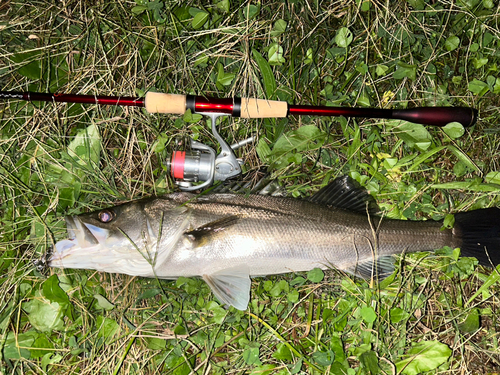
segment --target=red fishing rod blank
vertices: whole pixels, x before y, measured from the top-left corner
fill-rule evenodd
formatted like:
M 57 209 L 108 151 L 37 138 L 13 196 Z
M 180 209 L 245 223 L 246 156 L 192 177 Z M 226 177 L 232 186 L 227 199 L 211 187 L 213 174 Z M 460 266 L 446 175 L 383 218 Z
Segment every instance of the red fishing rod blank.
M 477 109 L 466 107 L 419 107 L 407 109 L 358 108 L 300 105 L 291 105 L 286 102 L 249 98 L 215 98 L 211 97 L 148 92 L 144 98 L 109 96 L 39 93 L 29 92 L 0 92 L 0 99 L 17 99 L 29 101 L 61 102 L 144 107 L 150 113 L 184 114 L 188 109 L 195 113 L 220 113 L 245 118 L 281 118 L 293 115 L 326 116 L 339 116 L 365 118 L 396 119 L 427 125 L 442 127 L 451 122 L 457 122 L 466 127 L 474 125 L 477 120 L 478 114 Z

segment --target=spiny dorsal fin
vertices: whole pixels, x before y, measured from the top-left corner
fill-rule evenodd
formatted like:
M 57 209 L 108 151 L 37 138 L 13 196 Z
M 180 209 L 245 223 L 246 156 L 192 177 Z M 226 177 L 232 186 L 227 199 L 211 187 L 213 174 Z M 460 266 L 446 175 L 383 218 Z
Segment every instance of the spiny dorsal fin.
M 184 235 L 192 242 L 194 247 L 198 247 L 203 245 L 207 243 L 212 237 L 218 234 L 227 228 L 237 223 L 239 219 L 239 215 L 231 215 L 211 222 L 189 231 L 185 232 Z
M 364 189 L 360 187 L 358 183 L 348 176 L 343 176 L 337 178 L 324 187 L 311 197 L 309 201 L 317 204 L 340 208 L 351 211 L 364 214 L 375 214 L 380 211 L 373 197 L 367 193 Z

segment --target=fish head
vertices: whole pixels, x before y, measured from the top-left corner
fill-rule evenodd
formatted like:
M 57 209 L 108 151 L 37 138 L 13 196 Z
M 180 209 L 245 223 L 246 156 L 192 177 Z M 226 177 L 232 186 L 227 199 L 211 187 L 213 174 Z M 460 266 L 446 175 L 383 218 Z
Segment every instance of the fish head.
M 171 210 L 177 216 L 175 208 L 178 203 L 168 199 L 162 199 L 160 203 L 155 204 L 155 200 L 140 200 L 113 207 L 74 216 L 65 216 L 68 238 L 57 242 L 48 261 L 49 267 L 88 269 L 106 272 L 121 273 L 139 276 L 154 276 L 152 264 L 156 261 L 159 245 L 159 237 L 162 230 L 162 220 L 167 224 Z

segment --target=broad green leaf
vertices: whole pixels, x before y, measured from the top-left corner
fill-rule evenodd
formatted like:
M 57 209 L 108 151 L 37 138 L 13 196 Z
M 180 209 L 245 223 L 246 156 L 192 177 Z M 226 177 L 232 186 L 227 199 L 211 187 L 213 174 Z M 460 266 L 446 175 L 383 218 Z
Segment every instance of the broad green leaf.
M 370 97 L 364 93 L 363 94 L 359 96 L 356 102 L 356 104 L 357 104 L 364 107 L 370 107 L 371 103 Z
M 451 36 L 447 38 L 445 42 L 445 46 L 448 51 L 452 51 L 458 48 L 458 47 L 460 43 L 460 39 L 456 36 Z
M 160 133 L 160 134 L 155 142 L 152 147 L 153 151 L 156 152 L 160 153 L 161 152 L 165 149 L 166 143 L 171 139 L 164 133 Z
M 270 47 L 268 52 L 269 62 L 270 65 L 279 65 L 277 66 L 283 65 L 281 64 L 285 62 L 285 60 L 283 56 L 283 48 L 277 43 L 272 43 Z
M 437 341 L 422 341 L 412 346 L 401 360 L 395 363 L 398 371 L 408 375 L 416 375 L 428 371 L 434 370 L 446 362 L 450 356 L 452 352 L 448 346 Z
M 404 63 L 400 61 L 399 61 L 396 66 L 396 70 L 393 74 L 393 78 L 398 80 L 400 79 L 407 78 L 411 80 L 415 80 L 416 78 L 416 74 L 417 66 Z
M 203 53 L 198 56 L 193 64 L 194 67 L 201 65 L 207 64 L 207 63 L 209 59 L 208 55 L 207 55 L 204 53 Z
M 494 86 L 496 82 L 496 78 L 494 76 L 490 75 L 488 75 L 486 81 L 486 82 L 488 86 L 490 91 L 492 91 L 494 90 Z
M 452 214 L 447 214 L 444 219 L 443 222 L 443 227 L 450 229 L 452 229 L 454 225 L 455 221 L 454 215 Z
M 176 7 L 173 11 L 173 13 L 177 18 L 180 21 L 185 21 L 190 19 L 190 18 L 195 16 L 196 15 L 192 11 L 193 8 L 186 5 L 187 6 L 180 6 Z M 149 2 L 146 0 L 145 0 L 147 4 Z M 202 10 L 197 10 L 200 11 Z
M 251 343 L 246 346 L 246 347 L 243 352 L 243 359 L 247 365 L 261 365 L 262 363 L 259 358 L 259 348 L 258 344 Z
M 390 68 L 385 65 L 380 65 L 379 63 L 376 68 L 376 72 L 377 76 L 384 76 L 389 69 Z
M 313 52 L 312 48 L 309 48 L 306 52 L 306 56 L 304 60 L 304 64 L 309 64 L 313 62 Z
M 209 309 L 211 310 L 213 314 L 213 318 L 216 324 L 222 324 L 224 321 L 227 315 L 227 310 L 224 309 L 224 308 L 217 304 L 218 305 L 214 305 Z
M 465 132 L 463 125 L 457 122 L 452 122 L 443 127 L 443 130 L 450 138 L 455 139 L 461 137 Z
M 358 62 L 355 67 L 356 71 L 364 75 L 368 73 L 368 65 L 366 63 L 362 62 Z
M 63 307 L 69 305 L 69 298 L 65 291 L 59 286 L 59 281 L 58 276 L 54 274 L 45 281 L 42 286 L 43 295 L 52 302 L 57 302 Z
M 479 311 L 477 308 L 473 308 L 467 313 L 466 318 L 463 322 L 459 323 L 458 326 L 459 330 L 463 333 L 472 333 L 476 331 L 480 328 L 480 320 Z
M 217 8 L 218 8 L 227 13 L 230 11 L 230 0 L 223 0 L 216 3 Z
M 257 16 L 260 10 L 260 1 L 257 6 L 249 3 L 249 5 L 245 5 L 243 9 L 243 14 L 246 20 L 250 20 Z
M 485 182 L 490 183 L 496 184 L 500 185 L 500 172 L 494 171 L 490 172 L 485 176 Z
M 48 366 L 55 363 L 59 363 L 63 358 L 63 356 L 59 354 L 57 354 L 53 355 L 52 353 L 48 353 L 43 356 L 41 361 L 42 369 L 47 374 Z
M 325 352 L 321 351 L 314 352 L 312 355 L 313 360 L 318 364 L 325 367 L 331 365 L 333 362 L 335 358 L 335 353 L 331 350 L 329 350 Z
M 482 58 L 473 58 L 472 61 L 473 64 L 476 69 L 479 69 L 486 65 L 488 62 L 489 61 L 488 58 L 484 57 Z
M 66 311 L 67 306 L 63 306 L 56 302 L 52 302 L 48 299 L 42 296 L 38 296 L 27 302 L 23 303 L 23 308 L 28 315 L 28 319 L 33 327 L 39 331 L 44 332 L 50 332 L 54 330 L 60 331 L 64 330 L 65 327 L 63 319 L 65 309 Z
M 120 326 L 115 320 L 99 315 L 96 319 L 96 327 L 98 330 L 97 336 L 104 338 L 107 343 L 111 342 L 114 336 L 118 334 L 120 330 Z
M 447 148 L 465 165 L 468 169 L 480 172 L 480 170 L 475 163 L 471 160 L 467 154 L 466 154 L 460 149 L 452 145 L 448 145 Z
M 408 318 L 409 317 L 409 313 L 402 309 L 397 307 L 390 309 L 390 318 L 392 323 L 396 324 Z
M 39 358 L 45 356 L 46 354 L 50 354 L 54 352 L 50 349 L 53 349 L 54 347 L 53 343 L 49 340 L 45 334 L 40 334 L 33 343 L 31 349 L 29 349 L 31 353 L 31 358 Z
M 99 164 L 101 145 L 101 138 L 97 126 L 94 124 L 78 132 L 74 139 L 70 143 L 67 149 L 70 156 L 75 159 L 78 164 L 83 165 L 87 165 L 91 162 L 95 165 Z
M 400 120 L 389 120 L 386 124 L 390 131 L 395 134 L 401 139 L 410 147 L 416 147 L 423 151 L 425 151 L 431 144 L 432 137 L 425 127 L 422 125 Z
M 319 268 L 314 268 L 314 269 L 308 272 L 307 275 L 307 279 L 315 283 L 321 282 L 324 278 L 324 272 Z
M 105 297 L 100 294 L 94 294 L 94 298 L 96 299 L 99 306 L 101 308 L 107 311 L 109 311 L 113 309 L 114 307 L 114 305 Z
M 417 10 L 421 10 L 425 9 L 425 4 L 424 0 L 408 0 L 408 2 L 411 6 Z
M 148 7 L 144 5 L 137 5 L 132 8 L 131 11 L 134 15 L 138 15 L 142 13 L 148 9 Z
M 376 320 L 377 316 L 375 312 L 371 306 L 367 306 L 360 309 L 360 314 L 363 319 L 366 323 L 372 323 Z
M 271 289 L 269 290 L 269 294 L 274 297 L 278 297 L 283 291 L 287 293 L 289 291 L 289 287 L 288 283 L 284 280 L 280 280 L 282 281 L 275 283 Z
M 195 123 L 200 121 L 203 117 L 203 115 L 195 113 L 195 114 L 192 113 L 190 109 L 187 109 L 182 118 L 184 122 L 189 123 Z
M 494 6 L 495 5 L 493 0 L 483 0 L 482 2 L 483 6 L 487 9 L 492 9 Z
M 277 169 L 283 169 L 291 163 L 301 163 L 302 157 L 300 153 L 305 151 L 317 149 L 322 146 L 326 139 L 327 134 L 313 125 L 301 126 L 296 130 L 291 131 L 284 134 L 278 139 L 269 155 L 269 162 Z
M 151 1 L 147 2 L 147 6 L 149 10 L 154 11 L 159 11 L 164 8 L 164 3 L 160 1 L 158 1 L 154 0 L 156 1 Z M 191 9 L 196 9 L 194 8 L 193 8 Z
M 155 350 L 161 350 L 165 349 L 167 341 L 167 340 L 155 337 L 146 337 L 145 339 L 147 347 L 150 349 Z
M 371 4 L 371 0 L 356 0 L 356 2 L 357 6 L 361 8 L 361 11 L 365 12 L 370 10 Z
M 375 352 L 371 350 L 365 352 L 360 355 L 360 361 L 363 367 L 367 370 L 367 374 L 371 375 L 375 375 L 380 373 L 379 361 L 377 356 Z
M 293 358 L 290 350 L 285 344 L 281 343 L 280 343 L 276 346 L 276 350 L 272 355 L 272 357 L 278 360 L 288 361 L 292 361 Z
M 298 301 L 300 296 L 298 291 L 294 289 L 293 289 L 288 293 L 287 298 L 287 300 L 292 303 L 296 303 Z
M 4 359 L 20 359 L 22 358 L 27 359 L 31 359 L 31 351 L 25 348 L 31 348 L 35 340 L 39 334 L 33 331 L 24 332 L 16 335 L 13 331 L 8 331 L 6 339 L 3 344 L 2 353 Z
M 353 39 L 353 35 L 351 31 L 347 28 L 343 27 L 338 30 L 336 35 L 335 38 L 335 42 L 339 47 L 343 48 L 347 48 L 351 43 Z
M 276 89 L 276 83 L 274 75 L 272 71 L 271 67 L 268 62 L 255 48 L 252 52 L 254 58 L 257 63 L 258 67 L 263 79 L 263 83 L 265 92 L 267 98 L 270 99 L 274 98 Z
M 290 371 L 290 374 L 294 375 L 300 372 L 303 364 L 303 360 L 301 359 L 299 359 L 295 364 Z
M 330 348 L 334 351 L 335 355 L 335 361 L 338 362 L 344 362 L 346 359 L 346 352 L 345 354 L 343 343 L 340 337 L 333 336 L 331 339 L 330 344 Z M 332 310 L 332 316 L 335 316 L 334 312 Z M 334 317 L 337 318 L 339 317 Z
M 33 343 L 39 334 L 33 331 L 29 331 L 24 333 L 16 334 L 10 330 L 7 334 L 7 338 L 3 344 L 2 350 L 3 358 L 8 359 L 20 359 L 22 358 L 27 359 L 31 359 L 31 354 L 30 350 L 26 349 L 31 347 Z
M 17 63 L 25 64 L 18 69 L 18 73 L 30 79 L 34 80 L 38 80 L 42 77 L 41 56 L 40 51 L 34 51 L 32 52 L 24 52 L 16 54 L 11 57 L 13 61 Z
M 232 80 L 237 76 L 233 73 L 227 73 L 225 72 L 222 64 L 218 62 L 218 68 L 217 83 L 223 86 L 227 86 L 231 84 Z
M 285 20 L 281 19 L 280 19 L 275 22 L 270 34 L 274 37 L 278 36 L 282 34 L 286 31 L 287 26 L 287 22 Z
M 483 96 L 485 94 L 489 91 L 489 86 L 485 83 L 475 78 L 469 83 L 468 87 L 471 92 L 479 96 Z
M 207 21 L 209 17 L 209 14 L 206 12 L 201 11 L 201 12 L 196 13 L 196 14 L 193 19 L 192 23 L 192 27 L 196 30 L 196 29 L 200 29 Z

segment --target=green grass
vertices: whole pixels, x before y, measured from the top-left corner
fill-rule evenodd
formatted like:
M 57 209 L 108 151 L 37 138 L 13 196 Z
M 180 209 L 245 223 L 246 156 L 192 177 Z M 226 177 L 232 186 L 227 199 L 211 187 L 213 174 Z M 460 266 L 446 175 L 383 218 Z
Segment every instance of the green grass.
M 165 168 L 176 136 L 189 136 L 216 147 L 204 119 L 149 114 L 139 109 L 12 101 L 0 104 L 0 252 L 0 373 L 69 374 L 249 373 L 416 374 L 425 362 L 434 374 L 491 374 L 500 372 L 498 272 L 484 269 L 449 248 L 437 253 L 407 256 L 398 263 L 398 272 L 377 286 L 334 271 L 253 279 L 250 309 L 244 312 L 223 309 L 202 280 L 157 281 L 86 271 L 50 270 L 51 278 L 36 271 L 31 264 L 65 233 L 63 214 L 74 214 L 139 197 L 174 190 Z M 468 130 L 412 127 L 393 121 L 311 117 L 259 120 L 225 119 L 219 127 L 221 135 L 230 143 L 258 133 L 258 144 L 238 150 L 249 177 L 265 165 L 294 197 L 309 196 L 332 177 L 348 174 L 367 187 L 390 217 L 405 219 L 443 219 L 448 213 L 498 205 L 500 188 L 500 142 L 498 100 L 500 89 L 500 8 L 489 0 L 375 2 L 366 0 L 326 2 L 299 0 L 286 2 L 204 1 L 187 1 L 182 8 L 170 1 L 102 2 L 28 2 L 11 0 L 0 4 L 0 90 L 137 96 L 149 90 L 228 97 L 234 95 L 285 100 L 291 103 L 395 108 L 447 105 L 477 107 L 481 112 L 477 125 Z M 294 139 L 293 146 L 283 140 Z

